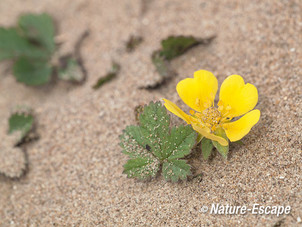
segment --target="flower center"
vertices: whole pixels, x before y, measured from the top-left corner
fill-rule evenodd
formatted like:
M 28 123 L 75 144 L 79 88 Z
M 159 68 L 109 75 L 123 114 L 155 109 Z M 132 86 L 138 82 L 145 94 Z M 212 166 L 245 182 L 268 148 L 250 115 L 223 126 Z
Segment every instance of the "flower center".
M 221 119 L 221 115 L 220 111 L 216 108 L 215 107 L 211 107 L 206 109 L 205 109 L 202 113 L 201 119 L 210 129 L 215 130 L 215 126 L 218 125 Z

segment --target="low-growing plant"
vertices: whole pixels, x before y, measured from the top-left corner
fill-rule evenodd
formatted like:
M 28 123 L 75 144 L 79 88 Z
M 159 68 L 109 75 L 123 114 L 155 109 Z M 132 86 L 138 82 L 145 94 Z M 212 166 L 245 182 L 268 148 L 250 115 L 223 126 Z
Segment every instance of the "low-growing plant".
M 179 82 L 176 88 L 179 95 L 184 102 L 191 108 L 190 115 L 181 110 L 178 106 L 166 99 L 163 99 L 165 108 L 158 102 L 143 106 L 140 105 L 135 108 L 135 116 L 139 123 L 139 126 L 128 126 L 124 131 L 120 138 L 124 154 L 128 155 L 130 159 L 124 166 L 124 172 L 129 178 L 145 179 L 155 177 L 160 170 L 165 180 L 170 180 L 174 182 L 186 179 L 191 174 L 190 167 L 184 159 L 192 150 L 194 146 L 200 144 L 203 158 L 208 159 L 211 154 L 214 147 L 226 159 L 229 152 L 229 141 L 236 142 L 248 134 L 252 127 L 259 121 L 260 115 L 260 110 L 254 109 L 258 100 L 258 92 L 255 86 L 248 83 L 246 84 L 241 76 L 237 75 L 232 75 L 226 78 L 221 86 L 220 93 L 220 100 L 215 108 L 214 102 L 215 96 L 218 89 L 218 83 L 216 78 L 211 72 L 204 70 L 200 70 L 194 73 L 194 78 L 187 78 Z M 170 118 L 166 111 L 166 109 L 185 121 L 188 124 L 170 128 Z M 236 118 L 242 116 L 239 120 Z
M 56 65 L 52 62 L 58 62 L 58 60 L 54 61 L 53 58 L 58 56 L 55 55 L 56 47 L 54 39 L 55 30 L 52 18 L 49 15 L 44 13 L 45 14 L 27 14 L 20 16 L 17 25 L 14 27 L 6 28 L 0 27 L 0 60 L 13 60 L 13 74 L 18 81 L 27 85 L 34 86 L 42 85 L 49 82 L 53 74 L 57 71 L 61 71 L 60 65 Z M 77 75 L 75 77 L 75 64 L 79 63 L 75 61 L 72 66 L 70 63 L 68 70 L 64 71 L 59 78 L 65 79 L 66 80 L 79 81 L 83 80 L 83 76 L 80 70 L 76 71 Z M 66 76 L 66 73 L 72 73 L 72 76 Z
M 175 182 L 180 179 L 184 180 L 191 174 L 190 167 L 183 158 L 190 153 L 192 148 L 195 144 L 197 135 L 190 125 L 170 128 L 170 118 L 165 109 L 160 102 L 152 103 L 143 107 L 143 111 L 139 116 L 139 126 L 128 126 L 124 131 L 120 138 L 124 154 L 128 155 L 130 159 L 128 161 L 124 166 L 124 173 L 128 175 L 131 178 L 145 179 L 155 177 L 161 169 L 162 174 L 165 179 Z

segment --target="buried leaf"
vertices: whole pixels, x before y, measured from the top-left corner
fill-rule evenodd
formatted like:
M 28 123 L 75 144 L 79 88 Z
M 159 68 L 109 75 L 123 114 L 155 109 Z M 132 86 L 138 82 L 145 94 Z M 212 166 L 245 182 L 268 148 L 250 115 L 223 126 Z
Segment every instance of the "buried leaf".
M 170 71 L 168 62 L 162 55 L 161 57 L 160 51 L 157 51 L 153 53 L 152 58 L 152 62 L 154 65 L 158 73 L 164 78 L 168 78 L 171 72 Z
M 2 143 L 0 146 L 0 173 L 9 178 L 17 178 L 21 177 L 24 173 L 26 169 L 26 159 L 24 151 L 19 147 L 14 147 L 13 144 L 9 144 L 12 146 L 5 145 L 4 147 Z M 5 139 L 7 138 L 2 138 Z
M 34 116 L 29 112 L 31 111 L 19 111 L 12 114 L 9 119 L 9 128 L 8 133 L 11 134 L 15 133 L 19 133 L 20 137 L 17 142 L 18 143 L 22 141 L 29 133 L 32 130 L 34 122 Z
M 0 175 L 4 175 L 4 176 L 12 179 L 16 179 L 20 177 L 25 173 L 27 166 L 27 160 L 25 150 L 24 152 L 21 148 L 17 146 L 22 136 L 22 131 L 18 130 L 20 125 L 24 125 L 19 123 L 17 124 L 16 124 L 14 129 L 11 133 L 7 134 L 8 133 L 4 130 L 0 130 L 0 137 L 2 138 L 2 142 L 0 144 Z
M 163 165 L 163 171 L 162 173 L 165 179 L 175 182 L 181 179 L 186 179 L 187 175 L 191 174 L 189 165 L 183 160 L 179 160 L 190 153 L 193 146 L 196 140 L 196 134 L 190 126 L 173 127 L 170 131 L 170 118 L 165 109 L 160 102 L 152 103 L 143 107 L 143 111 L 139 116 L 139 126 L 128 126 L 124 131 L 120 138 L 124 154 L 128 155 L 130 159 L 128 161 L 124 166 L 124 173 L 128 175 L 131 178 L 145 179 L 156 176 L 159 170 L 161 165 Z
M 114 62 L 113 61 L 111 69 L 105 76 L 100 78 L 93 87 L 93 89 L 97 89 L 103 85 L 105 83 L 111 80 L 116 77 L 120 70 L 120 65 L 118 63 Z
M 156 89 L 165 84 L 165 82 L 175 74 L 176 73 L 172 71 L 169 63 L 164 57 L 160 55 L 160 51 L 154 51 L 151 58 L 153 65 L 154 65 L 157 72 L 160 76 L 159 79 L 150 84 L 140 88 L 142 88 L 150 90 Z
M 154 51 L 151 57 L 152 62 L 156 70 L 161 77 L 159 81 L 157 81 L 150 85 L 143 87 L 146 89 L 156 89 L 161 86 L 176 74 L 171 68 L 169 62 L 173 59 L 183 54 L 188 50 L 193 47 L 202 44 L 207 45 L 213 40 L 214 36 L 209 38 L 202 39 L 200 38 L 196 38 L 192 36 L 171 36 L 166 39 L 162 40 L 161 45 L 163 47 L 159 50 Z
M 85 78 L 84 72 L 83 71 L 80 65 L 76 59 L 72 58 L 68 58 L 65 66 L 64 66 L 58 70 L 58 76 L 61 80 L 78 82 L 78 83 L 82 82 Z
M 202 39 L 196 38 L 192 36 L 171 36 L 166 39 L 162 41 L 161 46 L 162 44 L 162 50 L 160 51 L 160 55 L 164 57 L 165 59 L 170 60 L 171 60 L 176 57 L 181 55 L 191 48 L 197 45 L 202 44 L 209 44 L 213 37 L 205 39 Z
M 127 52 L 131 52 L 134 51 L 137 46 L 143 42 L 143 38 L 140 36 L 132 36 L 134 35 L 130 36 L 130 37 L 126 44 L 126 48 Z

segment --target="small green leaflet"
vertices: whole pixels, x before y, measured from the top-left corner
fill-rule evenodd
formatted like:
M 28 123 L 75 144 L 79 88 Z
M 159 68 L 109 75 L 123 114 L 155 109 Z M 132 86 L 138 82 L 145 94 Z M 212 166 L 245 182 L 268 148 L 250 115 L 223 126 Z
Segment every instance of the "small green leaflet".
M 244 145 L 244 143 L 240 140 L 236 141 L 233 142 L 239 145 Z
M 170 131 L 170 118 L 165 109 L 160 102 L 152 102 L 148 105 L 144 106 L 143 111 L 139 117 L 140 126 L 128 126 L 120 137 L 123 153 L 129 156 L 129 160 L 124 166 L 124 173 L 128 175 L 129 178 L 147 179 L 151 177 L 155 177 L 162 166 L 162 174 L 165 179 L 177 182 L 179 179 L 184 180 L 187 176 L 191 174 L 190 167 L 185 160 L 179 160 L 190 153 L 195 143 L 197 135 L 190 125 L 185 126 L 173 127 Z
M 190 167 L 191 166 L 187 164 L 185 160 L 180 160 L 174 159 L 163 163 L 162 171 L 163 175 L 166 180 L 170 180 L 173 182 L 177 182 L 179 179 L 184 180 L 186 179 L 188 175 L 191 175 Z
M 15 62 L 15 63 L 13 67 L 14 76 L 16 77 L 17 81 L 21 82 L 27 85 L 34 86 L 36 86 L 41 85 L 46 83 L 50 80 L 52 71 L 52 69 L 48 64 L 47 62 L 41 61 L 35 61 L 28 58 L 22 57 Z
M 39 59 L 44 58 L 44 60 L 47 56 L 46 53 L 42 51 L 35 46 L 31 44 L 28 40 L 21 36 L 20 35 L 15 28 L 0 28 L 0 60 L 11 59 L 15 59 L 19 57 L 25 57 Z
M 121 140 L 121 145 L 123 149 L 123 153 L 127 155 L 131 158 L 124 166 L 124 171 L 130 178 L 133 177 L 140 179 L 144 179 L 150 177 L 155 177 L 159 169 L 160 163 L 158 159 L 147 150 L 142 134 L 140 126 L 128 126 L 120 138 Z
M 32 129 L 34 122 L 34 116 L 29 112 L 31 111 L 23 112 L 25 111 L 20 111 L 15 113 L 14 113 L 10 116 L 9 121 L 9 129 L 8 133 L 11 134 L 17 131 L 20 131 L 21 133 L 20 141 L 24 139 Z
M 24 15 L 19 18 L 19 26 L 25 37 L 29 40 L 37 44 L 45 50 L 50 54 L 55 50 L 54 33 L 54 27 L 52 19 L 50 16 L 44 13 L 45 14 L 28 14 Z
M 212 141 L 211 140 L 204 137 L 201 141 L 201 147 L 203 158 L 206 160 L 210 157 L 213 147 Z

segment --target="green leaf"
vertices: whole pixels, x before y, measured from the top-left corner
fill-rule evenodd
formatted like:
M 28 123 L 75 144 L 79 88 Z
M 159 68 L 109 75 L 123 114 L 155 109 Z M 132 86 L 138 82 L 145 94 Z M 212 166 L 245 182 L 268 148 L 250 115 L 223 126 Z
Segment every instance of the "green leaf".
M 213 147 L 212 141 L 210 139 L 204 138 L 201 140 L 201 144 L 202 154 L 204 159 L 207 160 L 211 154 Z
M 190 125 L 177 127 L 173 127 L 170 132 L 170 118 L 165 108 L 160 102 L 152 103 L 143 107 L 143 111 L 139 116 L 139 126 L 128 126 L 120 137 L 121 145 L 124 154 L 128 155 L 130 159 L 124 167 L 124 172 L 130 177 L 134 177 L 140 179 L 145 179 L 149 177 L 155 177 L 161 163 L 165 168 L 163 174 L 165 179 L 175 181 L 179 179 L 185 179 L 188 174 L 190 174 L 190 166 L 182 160 L 178 160 L 178 158 L 183 158 L 184 156 L 189 154 L 196 141 L 197 134 Z
M 171 78 L 176 74 L 170 67 L 170 61 L 176 57 L 181 55 L 191 48 L 197 45 L 202 44 L 208 44 L 212 41 L 214 37 L 206 38 L 204 39 L 196 38 L 192 36 L 171 36 L 161 41 L 161 49 L 153 52 L 151 56 L 151 60 L 157 71 L 161 77 L 158 81 L 156 81 L 152 84 L 143 88 L 150 89 L 154 89 L 158 88 L 167 82 Z
M 27 85 L 35 86 L 40 85 L 47 83 L 50 79 L 52 70 L 50 66 L 45 62 L 37 61 L 31 61 L 27 58 L 21 57 L 15 63 L 13 67 L 14 76 L 16 77 L 17 81 L 18 81 Z
M 244 143 L 240 140 L 233 142 L 240 145 L 244 145 Z
M 44 60 L 47 56 L 44 52 L 40 50 L 30 43 L 24 38 L 19 35 L 16 29 L 12 28 L 0 28 L 0 60 L 15 58 L 21 57 L 21 56 L 33 58 L 40 58 L 38 59 L 44 58 Z
M 170 118 L 166 111 L 166 109 L 162 106 L 160 102 L 155 103 L 151 102 L 148 106 L 145 106 L 143 113 L 139 117 L 142 134 L 148 144 L 156 157 L 160 159 L 164 159 L 163 152 L 164 143 L 168 143 L 169 128 L 170 122 Z
M 182 54 L 192 47 L 202 43 L 205 40 L 198 39 L 192 36 L 171 36 L 164 40 L 162 40 L 162 49 L 160 53 L 160 55 L 164 57 L 165 59 L 170 60 Z
M 114 62 L 112 62 L 112 66 L 110 71 L 104 76 L 99 79 L 98 80 L 93 87 L 93 89 L 97 89 L 107 82 L 111 81 L 112 79 L 116 77 L 120 70 L 120 65 L 118 63 Z
M 123 149 L 123 153 L 127 155 L 131 158 L 124 166 L 124 171 L 130 178 L 134 177 L 140 179 L 146 179 L 150 177 L 155 177 L 159 169 L 160 162 L 157 158 L 152 155 L 147 148 L 146 149 L 147 144 L 144 138 L 141 133 L 140 126 L 128 126 L 124 131 L 120 138 L 121 142 L 121 146 Z
M 20 141 L 25 137 L 26 137 L 31 130 L 33 126 L 34 120 L 34 118 L 32 114 L 24 112 L 16 112 L 11 115 L 9 119 L 9 134 L 11 134 L 17 131 L 20 131 L 21 134 Z
M 54 34 L 54 27 L 52 19 L 49 15 L 44 13 L 45 14 L 28 14 L 24 15 L 19 18 L 19 26 L 21 29 L 25 37 L 33 42 L 38 44 L 46 50 L 47 50 L 49 54 L 53 53 L 55 49 Z
M 123 173 L 127 174 L 128 177 L 131 178 L 146 179 L 150 177 L 155 177 L 159 169 L 159 163 L 157 159 L 145 158 L 147 157 L 143 158 L 139 158 L 133 159 L 128 160 L 126 164 L 124 165 L 124 169 Z
M 229 151 L 229 145 L 225 146 L 223 146 L 219 143 L 216 141 L 212 141 L 213 144 L 219 153 L 226 159 Z M 217 136 L 221 136 L 222 137 L 228 141 L 228 139 L 223 129 L 220 128 L 216 130 L 215 133 Z
M 67 58 L 67 63 L 65 67 L 64 68 L 60 68 L 58 73 L 58 77 L 63 80 L 67 81 L 82 82 L 84 79 L 84 74 L 79 64 L 76 59 L 70 58 L 68 60 Z
M 166 180 L 170 180 L 173 182 L 177 182 L 179 179 L 184 180 L 186 179 L 188 175 L 191 175 L 190 167 L 191 166 L 187 164 L 185 160 L 169 160 L 171 161 L 164 162 L 162 172 L 163 175 Z
M 168 142 L 166 146 L 164 148 L 164 158 L 166 158 L 169 160 L 177 159 L 178 158 L 182 158 L 187 155 L 191 152 L 191 148 L 194 146 L 196 139 L 196 134 L 195 132 L 190 125 L 184 126 L 182 125 L 178 127 L 173 127 L 171 130 L 171 134 L 169 138 L 168 137 Z

